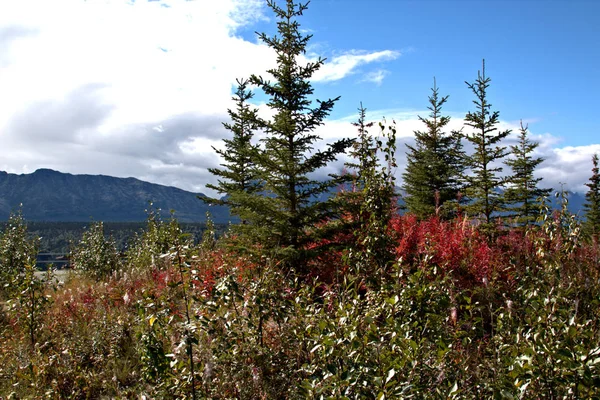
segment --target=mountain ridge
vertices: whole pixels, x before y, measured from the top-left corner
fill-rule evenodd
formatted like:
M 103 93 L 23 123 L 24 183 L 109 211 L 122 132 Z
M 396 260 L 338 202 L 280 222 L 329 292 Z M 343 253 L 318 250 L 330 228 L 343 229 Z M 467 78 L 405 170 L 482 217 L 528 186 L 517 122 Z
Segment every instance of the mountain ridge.
M 230 217 L 227 207 L 206 204 L 196 197 L 207 197 L 202 193 L 195 193 L 174 187 L 146 182 L 133 177 L 119 178 L 106 175 L 73 174 L 61 172 L 46 168 L 41 168 L 29 174 L 16 174 L 0 171 L 0 220 L 6 220 L 11 212 L 17 209 L 22 204 L 23 214 L 27 220 L 56 222 L 63 221 L 88 221 L 92 220 L 118 222 L 133 222 L 146 220 L 146 210 L 152 201 L 152 208 L 161 209 L 162 217 L 168 217 L 171 209 L 175 211 L 174 215 L 180 222 L 206 222 L 206 212 L 210 211 L 212 219 L 218 223 L 227 223 Z

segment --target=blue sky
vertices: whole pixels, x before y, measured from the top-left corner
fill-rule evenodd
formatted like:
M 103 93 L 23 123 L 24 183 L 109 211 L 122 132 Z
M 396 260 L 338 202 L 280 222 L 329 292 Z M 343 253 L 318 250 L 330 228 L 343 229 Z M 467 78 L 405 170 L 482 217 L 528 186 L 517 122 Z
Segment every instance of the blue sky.
M 132 177 L 209 194 L 204 185 L 216 179 L 206 171 L 221 162 L 211 147 L 220 147 L 228 132 L 223 129 L 236 79 L 263 73 L 275 63 L 274 53 L 257 39 L 255 31 L 275 33 L 275 21 L 264 0 L 20 0 L 16 2 L 0 1 L 0 170 L 26 174 L 42 167 L 67 172 Z M 324 56 L 328 61 L 313 78 L 316 99 L 342 97 L 319 133 L 326 142 L 356 134 L 351 122 L 361 101 L 368 110 L 368 117 L 377 121 L 383 116 L 398 121 L 398 184 L 405 164 L 404 145 L 413 141 L 413 130 L 422 129 L 417 117 L 427 115 L 426 106 L 435 75 L 441 94 L 451 96 L 443 112 L 453 117 L 450 129 L 461 129 L 463 116 L 473 108 L 473 97 L 464 82 L 475 80 L 485 57 L 487 74 L 492 80 L 488 99 L 500 113 L 501 129 L 516 129 L 521 118 L 528 123 L 532 138 L 540 142 L 536 155 L 547 158 L 538 171 L 546 187 L 561 187 L 582 192 L 591 173 L 591 155 L 600 151 L 600 130 L 595 99 L 600 91 L 599 63 L 600 53 L 600 0 L 444 0 L 314 0 L 299 21 L 305 31 L 314 35 L 303 62 Z M 271 115 L 259 92 L 255 103 L 264 117 Z M 342 168 L 343 159 L 322 173 Z M 505 144 L 514 143 L 514 135 Z
M 394 50 L 401 52 L 401 57 L 375 66 L 388 73 L 380 86 L 360 81 L 360 76 L 353 76 L 341 83 L 319 85 L 317 94 L 343 97 L 332 116 L 343 116 L 355 109 L 360 101 L 373 110 L 395 108 L 419 111 L 425 106 L 434 75 L 443 94 L 451 95 L 446 110 L 450 113 L 460 115 L 471 108 L 472 95 L 463 82 L 474 81 L 485 57 L 487 75 L 491 77 L 490 100 L 503 119 L 510 121 L 530 120 L 530 128 L 538 132 L 550 132 L 563 140 L 563 144 L 576 146 L 599 142 L 600 128 L 595 99 L 600 92 L 600 1 L 588 0 L 524 0 L 478 1 L 470 0 L 440 1 L 374 0 L 313 0 L 301 21 L 302 27 L 313 33 L 312 46 L 329 57 L 347 49 Z M 273 32 L 273 25 L 266 21 L 252 27 L 258 31 Z M 243 37 L 252 41 L 255 33 L 250 29 L 243 31 Z

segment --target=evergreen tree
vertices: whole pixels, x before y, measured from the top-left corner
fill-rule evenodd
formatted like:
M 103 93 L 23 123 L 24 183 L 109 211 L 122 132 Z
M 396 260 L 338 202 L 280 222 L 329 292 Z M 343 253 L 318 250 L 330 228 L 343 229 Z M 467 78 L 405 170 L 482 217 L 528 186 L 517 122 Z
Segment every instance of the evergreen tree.
M 592 158 L 593 167 L 592 170 L 592 175 L 586 185 L 589 188 L 586 194 L 586 202 L 584 207 L 586 218 L 585 226 L 588 233 L 597 238 L 600 233 L 600 178 L 599 159 L 598 154 L 594 154 Z
M 286 7 L 280 7 L 272 0 L 268 0 L 268 4 L 276 15 L 279 35 L 270 37 L 263 33 L 259 35 L 260 39 L 275 51 L 277 58 L 277 66 L 267 71 L 275 81 L 255 75 L 251 75 L 250 82 L 263 90 L 269 98 L 267 105 L 273 110 L 273 119 L 256 118 L 256 124 L 266 135 L 262 141 L 264 148 L 258 153 L 255 160 L 264 184 L 263 193 L 247 194 L 241 198 L 243 211 L 240 215 L 251 223 L 248 232 L 254 234 L 263 246 L 272 246 L 272 250 L 277 250 L 287 266 L 295 265 L 302 269 L 305 255 L 302 247 L 312 238 L 308 230 L 331 214 L 330 202 L 320 202 L 316 200 L 319 195 L 326 193 L 338 183 L 334 178 L 324 181 L 314 180 L 314 173 L 334 160 L 352 144 L 352 140 L 348 139 L 337 141 L 324 150 L 314 150 L 321 138 L 313 132 L 329 114 L 338 98 L 319 102 L 314 107 L 311 98 L 314 92 L 309 80 L 325 61 L 321 59 L 299 66 L 299 57 L 304 54 L 311 35 L 302 35 L 296 18 L 307 9 L 307 4 L 294 4 L 293 0 L 286 0 Z
M 545 160 L 540 157 L 535 158 L 531 155 L 540 143 L 530 141 L 528 134 L 528 126 L 524 127 L 521 120 L 520 127 L 519 141 L 517 145 L 510 146 L 513 157 L 508 160 L 504 163 L 512 169 L 513 174 L 510 178 L 510 182 L 511 186 L 506 189 L 505 194 L 505 199 L 508 204 L 514 204 L 510 209 L 516 218 L 518 223 L 527 224 L 534 223 L 541 210 L 537 205 L 537 198 L 549 196 L 551 189 L 544 189 L 538 188 L 538 184 L 543 178 L 534 178 L 534 169 Z
M 476 98 L 473 102 L 476 108 L 475 112 L 468 112 L 465 118 L 465 124 L 475 130 L 471 133 L 467 133 L 466 138 L 474 147 L 473 154 L 465 157 L 465 166 L 470 170 L 470 174 L 464 176 L 466 187 L 466 197 L 470 204 L 465 208 L 469 214 L 475 217 L 483 219 L 484 228 L 490 228 L 492 223 L 492 214 L 503 210 L 504 201 L 500 189 L 505 185 L 505 179 L 498 175 L 504 170 L 497 163 L 503 159 L 507 154 L 506 148 L 499 145 L 502 140 L 510 134 L 511 130 L 498 131 L 499 111 L 491 111 L 491 106 L 487 98 L 487 92 L 491 79 L 485 75 L 485 61 L 482 70 L 478 72 L 477 80 L 473 83 L 465 82 L 470 90 L 475 94 Z
M 223 140 L 226 146 L 223 150 L 212 148 L 225 161 L 221 165 L 224 169 L 212 168 L 207 171 L 220 178 L 217 185 L 207 184 L 207 187 L 227 196 L 224 200 L 205 198 L 199 198 L 206 202 L 229 205 L 232 215 L 239 215 L 239 196 L 247 193 L 251 194 L 260 190 L 261 186 L 254 163 L 254 154 L 257 149 L 252 143 L 253 134 L 256 128 L 257 110 L 251 108 L 248 102 L 253 96 L 252 92 L 247 90 L 248 80 L 237 80 L 238 85 L 236 93 L 232 100 L 236 101 L 236 110 L 227 110 L 232 123 L 223 123 L 224 127 L 233 133 L 233 138 Z
M 425 218 L 434 214 L 438 214 L 444 204 L 457 199 L 460 186 L 459 180 L 464 168 L 462 164 L 463 153 L 460 132 L 445 133 L 444 128 L 450 121 L 450 117 L 441 115 L 441 108 L 446 103 L 448 96 L 440 97 L 435 78 L 428 108 L 431 112 L 428 119 L 419 116 L 419 120 L 424 123 L 427 129 L 426 131 L 415 131 L 415 146 L 408 145 L 407 162 L 407 168 L 403 175 L 404 183 L 403 187 L 407 194 L 405 201 L 409 211 L 415 214 L 420 218 Z M 451 216 L 449 210 L 445 209 L 442 216 Z

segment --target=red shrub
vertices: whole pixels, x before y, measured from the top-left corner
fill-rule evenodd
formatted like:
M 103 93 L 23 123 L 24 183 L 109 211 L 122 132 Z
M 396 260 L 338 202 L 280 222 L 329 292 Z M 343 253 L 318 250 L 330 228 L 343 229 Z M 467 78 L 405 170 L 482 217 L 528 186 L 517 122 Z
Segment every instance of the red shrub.
M 391 228 L 397 237 L 396 256 L 405 265 L 411 268 L 425 268 L 438 267 L 443 273 L 451 274 L 459 286 L 467 287 L 484 284 L 492 279 L 505 278 L 504 259 L 498 248 L 492 247 L 476 228 L 466 220 L 442 221 L 434 216 L 427 220 L 419 221 L 412 213 L 402 216 L 398 216 L 391 221 Z

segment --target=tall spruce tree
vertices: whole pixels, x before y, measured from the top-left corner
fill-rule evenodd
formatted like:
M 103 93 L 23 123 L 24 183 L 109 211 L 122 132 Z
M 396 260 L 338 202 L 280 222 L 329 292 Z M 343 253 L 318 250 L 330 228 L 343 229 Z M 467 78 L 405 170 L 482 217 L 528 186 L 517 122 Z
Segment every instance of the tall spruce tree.
M 449 133 L 444 132 L 444 128 L 450 121 L 450 117 L 441 115 L 442 106 L 446 103 L 448 96 L 440 97 L 435 78 L 428 108 L 431 112 L 428 119 L 419 116 L 419 120 L 424 123 L 427 129 L 426 131 L 415 131 L 415 146 L 407 145 L 407 166 L 403 177 L 404 181 L 403 188 L 407 194 L 405 200 L 409 211 L 415 214 L 420 218 L 425 218 L 431 215 L 436 214 L 449 218 L 452 214 L 448 207 L 441 208 L 446 203 L 457 199 L 460 188 L 460 177 L 464 169 L 463 165 L 462 134 L 454 131 Z
M 501 141 L 510 134 L 511 130 L 498 131 L 499 111 L 491 111 L 491 106 L 487 98 L 487 92 L 491 79 L 485 75 L 485 60 L 481 69 L 478 73 L 478 77 L 474 83 L 465 82 L 476 98 L 473 102 L 475 106 L 475 112 L 468 112 L 465 118 L 465 124 L 473 129 L 473 132 L 466 134 L 466 138 L 474 147 L 473 154 L 465 156 L 465 166 L 469 169 L 469 174 L 464 175 L 466 186 L 465 194 L 469 203 L 465 210 L 472 216 L 481 219 L 485 228 L 492 228 L 492 214 L 503 210 L 504 200 L 500 189 L 505 185 L 505 179 L 499 175 L 503 169 L 498 163 L 507 155 L 506 147 L 500 146 Z
M 233 99 L 236 105 L 236 110 L 227 109 L 232 123 L 223 123 L 224 127 L 233 133 L 233 138 L 223 140 L 225 144 L 224 149 L 217 149 L 213 147 L 214 151 L 225 161 L 220 165 L 224 168 L 211 168 L 207 171 L 219 178 L 217 185 L 208 184 L 205 186 L 227 196 L 223 199 L 200 198 L 204 201 L 228 205 L 233 215 L 240 215 L 240 197 L 257 192 L 261 189 L 261 183 L 254 162 L 257 147 L 251 143 L 256 128 L 257 110 L 248 103 L 253 96 L 252 92 L 247 89 L 248 81 L 237 79 L 237 90 Z M 242 219 L 242 223 L 247 222 Z
M 592 170 L 592 175 L 586 185 L 588 188 L 586 195 L 586 202 L 584 205 L 586 220 L 585 226 L 586 230 L 592 237 L 597 238 L 600 233 L 600 176 L 599 159 L 598 154 L 594 154 L 592 158 L 593 167 Z
M 520 127 L 519 144 L 510 146 L 513 157 L 506 160 L 505 164 L 511 168 L 513 174 L 510 178 L 509 185 L 505 192 L 505 199 L 507 203 L 512 205 L 508 207 L 512 215 L 517 219 L 517 223 L 525 225 L 534 223 L 540 212 L 540 208 L 537 205 L 539 197 L 548 197 L 552 189 L 542 189 L 537 186 L 543 178 L 535 178 L 533 174 L 538 165 L 545 160 L 541 157 L 533 157 L 532 154 L 540 143 L 531 141 L 528 136 L 528 126 L 524 126 L 521 120 Z
M 264 147 L 257 155 L 255 161 L 264 185 L 264 193 L 245 196 L 242 203 L 243 212 L 241 216 L 251 222 L 251 232 L 257 236 L 262 245 L 276 251 L 284 265 L 301 269 L 305 260 L 304 245 L 311 240 L 310 229 L 331 214 L 330 203 L 317 200 L 320 195 L 329 191 L 338 183 L 335 179 L 315 180 L 314 173 L 334 160 L 352 144 L 352 140 L 348 139 L 337 141 L 324 150 L 314 150 L 321 138 L 313 132 L 329 114 L 338 98 L 321 101 L 317 100 L 315 107 L 312 100 L 313 90 L 310 79 L 323 64 L 324 58 L 300 66 L 300 60 L 312 35 L 302 35 L 297 19 L 307 8 L 307 4 L 295 4 L 293 0 L 286 0 L 286 7 L 279 7 L 274 0 L 268 0 L 268 4 L 277 17 L 278 35 L 270 37 L 263 33 L 259 35 L 260 39 L 276 52 L 278 66 L 267 71 L 274 81 L 255 75 L 251 75 L 250 82 L 262 90 L 269 98 L 267 105 L 273 112 L 273 119 L 256 118 L 257 128 L 266 133 L 262 143 Z

